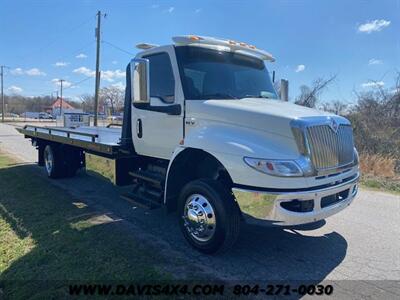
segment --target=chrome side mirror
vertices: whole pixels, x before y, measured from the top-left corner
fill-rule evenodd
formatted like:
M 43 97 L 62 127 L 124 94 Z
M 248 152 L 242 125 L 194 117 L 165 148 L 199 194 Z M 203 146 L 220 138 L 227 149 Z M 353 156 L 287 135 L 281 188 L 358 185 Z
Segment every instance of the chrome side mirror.
M 132 102 L 138 104 L 150 104 L 150 91 L 149 68 L 149 59 L 137 58 L 136 59 L 132 59 L 130 64 L 131 68 L 131 92 Z

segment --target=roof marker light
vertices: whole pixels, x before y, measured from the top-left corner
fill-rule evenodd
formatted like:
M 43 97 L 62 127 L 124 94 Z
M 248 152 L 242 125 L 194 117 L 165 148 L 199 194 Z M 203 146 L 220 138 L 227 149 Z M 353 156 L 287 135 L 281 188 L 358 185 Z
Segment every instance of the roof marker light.
M 204 38 L 200 38 L 202 37 L 192 35 L 192 36 L 189 37 L 191 40 L 196 41 L 202 40 Z
M 269 53 L 263 50 L 259 49 L 252 45 L 243 42 L 239 42 L 232 40 L 224 39 L 220 39 L 212 37 L 201 36 L 193 35 L 184 35 L 182 36 L 176 36 L 172 38 L 176 45 L 190 45 L 202 47 L 206 47 L 216 49 L 222 51 L 229 51 L 236 52 L 257 57 L 264 60 L 275 61 L 274 57 Z
M 158 45 L 146 43 L 140 43 L 136 45 L 136 48 L 144 50 L 150 49 L 156 47 L 158 47 Z

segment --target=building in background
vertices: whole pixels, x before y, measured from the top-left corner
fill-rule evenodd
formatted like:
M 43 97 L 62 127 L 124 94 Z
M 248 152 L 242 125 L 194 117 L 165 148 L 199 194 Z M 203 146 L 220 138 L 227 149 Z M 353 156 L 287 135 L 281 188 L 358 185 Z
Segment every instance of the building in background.
M 63 98 L 62 105 L 62 112 L 65 113 L 81 113 L 82 111 L 82 109 L 77 109 L 73 106 L 67 102 Z M 60 114 L 61 98 L 59 98 L 49 107 L 48 112 L 54 116 L 59 116 Z

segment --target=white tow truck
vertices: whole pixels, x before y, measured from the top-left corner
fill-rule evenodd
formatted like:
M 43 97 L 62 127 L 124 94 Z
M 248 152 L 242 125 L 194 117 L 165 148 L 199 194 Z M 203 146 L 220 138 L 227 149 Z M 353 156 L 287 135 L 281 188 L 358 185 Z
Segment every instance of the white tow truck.
M 172 45 L 160 46 L 148 44 L 137 45 L 142 51 L 129 63 L 126 73 L 126 87 L 123 125 L 119 128 L 94 127 L 84 126 L 75 128 L 26 126 L 18 130 L 38 148 L 38 164 L 45 167 L 49 178 L 60 178 L 74 175 L 79 168 L 85 167 L 85 152 L 115 159 L 117 185 L 133 184 L 132 192 L 127 196 L 141 206 L 156 208 L 165 205 L 169 212 L 177 211 L 178 218 L 184 237 L 195 248 L 204 253 L 213 253 L 229 249 L 237 239 L 241 221 L 264 225 L 287 226 L 310 223 L 327 218 L 350 205 L 356 194 L 359 177 L 358 154 L 354 147 L 351 123 L 343 117 L 281 101 L 278 97 L 271 81 L 265 62 L 273 62 L 274 58 L 268 53 L 253 46 L 236 41 L 189 35 L 174 37 Z

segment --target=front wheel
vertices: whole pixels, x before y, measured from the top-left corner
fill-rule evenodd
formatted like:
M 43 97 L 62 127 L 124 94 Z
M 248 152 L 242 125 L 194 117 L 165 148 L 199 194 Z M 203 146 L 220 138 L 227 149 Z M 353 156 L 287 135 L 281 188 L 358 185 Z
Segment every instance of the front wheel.
M 184 236 L 191 246 L 204 253 L 210 254 L 218 252 L 223 252 L 231 248 L 237 239 L 240 228 L 240 211 L 229 190 L 220 183 L 214 180 L 208 179 L 200 179 L 188 183 L 183 189 L 179 198 L 179 216 L 180 226 Z

